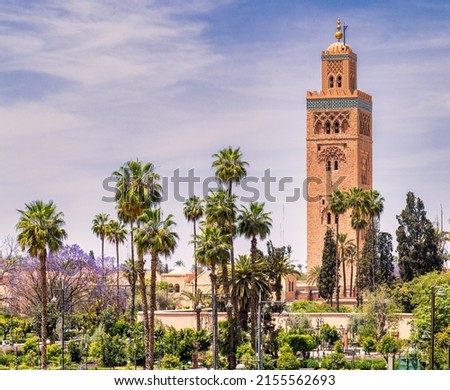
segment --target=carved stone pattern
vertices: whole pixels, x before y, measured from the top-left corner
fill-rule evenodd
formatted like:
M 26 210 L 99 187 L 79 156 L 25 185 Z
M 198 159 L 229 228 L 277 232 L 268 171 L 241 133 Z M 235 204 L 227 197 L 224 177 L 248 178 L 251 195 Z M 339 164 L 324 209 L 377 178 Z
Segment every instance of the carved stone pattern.
M 320 163 L 325 162 L 329 160 L 336 160 L 342 162 L 346 162 L 346 155 L 344 151 L 339 147 L 335 146 L 331 146 L 324 148 L 318 155 L 318 162 Z
M 350 111 L 333 112 L 329 112 L 325 111 L 326 112 L 314 112 L 314 133 L 317 134 L 322 132 L 323 134 L 325 123 L 328 121 L 332 124 L 337 120 L 339 123 L 341 131 L 345 132 L 350 122 Z M 343 125 L 345 120 L 345 126 Z
M 329 75 L 332 74 L 336 75 L 341 74 L 342 76 L 343 70 L 343 62 L 341 61 L 329 61 L 328 64 L 328 73 Z

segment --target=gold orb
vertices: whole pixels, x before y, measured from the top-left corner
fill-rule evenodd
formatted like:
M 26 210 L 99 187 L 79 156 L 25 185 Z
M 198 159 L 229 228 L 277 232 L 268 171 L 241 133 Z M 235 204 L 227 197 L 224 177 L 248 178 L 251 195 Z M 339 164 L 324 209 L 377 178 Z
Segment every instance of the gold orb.
M 341 38 L 342 40 L 343 35 L 344 34 L 340 31 L 337 31 L 335 34 L 336 39 L 340 40 Z

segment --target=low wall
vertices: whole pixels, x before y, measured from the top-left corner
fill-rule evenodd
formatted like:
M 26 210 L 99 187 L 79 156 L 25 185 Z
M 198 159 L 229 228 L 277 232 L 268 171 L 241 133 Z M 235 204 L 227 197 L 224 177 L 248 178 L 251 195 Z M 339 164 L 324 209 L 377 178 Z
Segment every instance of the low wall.
M 168 326 L 172 326 L 176 329 L 189 328 L 196 328 L 196 313 L 192 310 L 172 310 L 168 311 L 155 311 L 156 319 Z M 353 314 L 349 313 L 308 313 L 305 315 L 310 319 L 312 327 L 315 327 L 318 319 L 332 326 L 347 328 L 350 318 Z M 399 338 L 404 339 L 408 339 L 410 332 L 410 322 L 412 318 L 412 314 L 406 313 L 399 313 L 400 320 L 398 326 Z M 201 326 L 211 330 L 211 311 L 201 311 Z M 289 327 L 289 322 L 288 317 L 275 313 L 273 316 L 274 322 L 280 327 Z M 218 315 L 219 321 L 226 319 L 226 313 L 221 311 Z M 293 318 L 297 315 L 301 315 L 301 313 L 289 313 L 290 318 Z M 139 319 L 142 320 L 142 316 L 139 312 Z

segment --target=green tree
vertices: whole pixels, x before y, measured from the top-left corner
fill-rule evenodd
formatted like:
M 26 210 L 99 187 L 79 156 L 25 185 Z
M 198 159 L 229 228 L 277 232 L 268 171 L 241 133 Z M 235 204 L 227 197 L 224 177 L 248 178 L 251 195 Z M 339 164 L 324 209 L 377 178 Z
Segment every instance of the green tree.
M 204 223 L 201 229 L 201 233 L 194 237 L 197 246 L 196 253 L 197 258 L 200 264 L 204 265 L 210 269 L 212 304 L 212 321 L 213 343 L 213 364 L 215 370 L 217 368 L 218 358 L 218 333 L 217 310 L 217 265 L 221 264 L 229 258 L 230 242 L 230 236 L 224 233 L 220 227 Z
M 206 199 L 205 215 L 207 223 L 218 226 L 229 238 L 230 253 L 233 252 L 233 238 L 236 230 L 235 225 L 237 209 L 235 204 L 236 198 L 234 195 L 230 195 L 223 189 L 219 189 L 209 195 Z M 230 292 L 230 284 L 228 268 L 228 263 L 230 262 L 232 272 L 235 272 L 234 258 L 231 265 L 231 258 L 224 258 L 220 265 L 221 269 L 221 280 L 226 303 L 225 307 L 227 314 L 227 320 L 230 325 L 230 333 L 228 331 L 230 351 L 228 355 L 228 369 L 234 369 L 236 365 L 235 352 L 235 344 L 236 336 L 235 331 L 236 327 L 233 315 L 233 310 L 235 306 L 233 303 L 233 297 Z
M 339 229 L 340 215 L 344 214 L 347 210 L 346 199 L 345 193 L 338 190 L 332 193 L 330 204 L 330 208 L 331 212 L 335 215 L 336 229 L 336 243 L 338 243 L 340 235 Z M 335 281 L 336 293 L 336 308 L 339 312 L 340 279 L 340 275 L 339 270 L 341 259 L 339 250 L 336 251 L 335 271 L 335 275 L 336 283 Z M 344 280 L 345 281 L 345 274 L 343 274 Z M 344 283 L 344 292 L 345 290 L 345 282 Z
M 243 155 L 239 147 L 235 148 L 231 147 L 221 149 L 220 151 L 212 156 L 214 159 L 211 167 L 215 169 L 215 175 L 221 184 L 225 185 L 228 197 L 233 198 L 233 185 L 241 183 L 241 180 L 247 176 L 246 168 L 249 166 L 248 162 L 243 159 Z M 234 244 L 234 230 L 231 232 L 227 232 L 227 234 L 231 234 L 230 239 L 230 251 L 231 285 L 232 296 L 231 297 L 235 317 L 231 327 L 235 329 L 238 344 L 242 342 L 240 335 L 240 328 L 239 311 L 236 296 L 234 295 L 235 285 L 235 267 Z M 234 369 L 236 363 L 233 356 L 231 363 Z M 233 353 L 235 350 L 236 345 L 232 345 Z M 233 337 L 234 332 L 230 332 L 230 336 Z M 234 344 L 234 339 L 229 341 Z
M 423 201 L 415 196 L 413 192 L 408 192 L 406 199 L 406 206 L 397 217 L 399 225 L 396 231 L 397 241 L 398 263 L 401 277 L 403 281 L 409 281 L 416 277 L 436 270 L 439 271 L 443 270 L 444 259 L 439 256 L 439 241 L 432 223 L 427 217 Z
M 204 211 L 204 206 L 202 200 L 198 197 L 193 195 L 187 199 L 184 204 L 184 210 L 183 208 L 184 215 L 188 222 L 193 222 L 193 235 L 196 236 L 197 232 L 197 222 L 203 217 Z M 198 272 L 198 264 L 197 259 L 195 255 L 196 249 L 196 244 L 194 240 L 194 293 L 196 293 L 198 288 L 197 286 Z
M 336 250 L 336 244 L 334 238 L 333 229 L 327 229 L 324 238 L 324 244 L 322 258 L 322 263 L 318 280 L 318 287 L 320 296 L 325 299 L 331 304 L 336 281 L 335 276 Z
M 252 271 L 250 257 L 247 255 L 239 255 L 236 264 L 236 292 L 240 313 L 239 319 L 242 321 L 241 328 L 247 331 L 248 327 L 247 322 L 247 317 L 250 310 L 251 294 L 252 289 L 251 278 Z M 271 291 L 267 275 L 267 268 L 262 258 L 257 258 L 256 265 L 255 284 L 258 296 L 261 294 L 261 297 L 270 296 Z
M 277 361 L 277 369 L 280 370 L 296 370 L 300 368 L 301 364 L 300 360 L 295 356 L 292 349 L 288 344 L 284 344 L 280 349 L 280 352 L 279 357 Z
M 281 301 L 281 297 L 283 285 L 282 282 L 283 278 L 291 274 L 300 275 L 291 259 L 291 250 L 290 246 L 287 247 L 283 246 L 278 248 L 274 247 L 272 242 L 270 239 L 267 243 L 267 255 L 265 258 L 266 266 L 270 282 L 274 287 L 276 301 Z
M 374 291 L 375 287 L 375 273 L 378 268 L 377 238 L 377 235 L 373 228 L 370 226 L 365 234 L 365 238 L 360 260 L 359 270 L 359 274 L 358 283 L 357 289 L 362 292 L 367 289 L 370 291 Z
M 376 275 L 377 285 L 386 285 L 391 287 L 394 282 L 394 258 L 392 252 L 393 252 L 392 235 L 386 232 L 380 232 L 378 235 L 377 246 L 377 250 L 379 258 L 378 261 L 378 267 L 376 271 Z
M 63 227 L 65 224 L 63 213 L 58 211 L 55 204 L 51 201 L 46 203 L 40 200 L 25 204 L 25 210 L 18 210 L 20 214 L 20 219 L 16 226 L 18 233 L 17 242 L 23 250 L 27 250 L 30 256 L 39 258 L 40 270 L 40 289 L 41 311 L 41 338 L 42 342 L 41 357 L 41 369 L 47 369 L 47 304 L 48 300 L 47 273 L 47 257 L 49 253 L 55 252 L 63 247 L 63 240 L 68 236 Z
M 250 258 L 251 262 L 251 284 L 252 288 L 251 293 L 251 305 L 250 309 L 251 329 L 250 333 L 252 346 L 256 351 L 256 333 L 257 321 L 258 299 L 256 288 L 256 281 L 255 277 L 256 273 L 257 249 L 257 238 L 263 240 L 270 234 L 270 230 L 272 226 L 272 220 L 269 213 L 264 211 L 265 203 L 252 202 L 248 208 L 244 206 L 241 209 L 237 220 L 238 222 L 238 230 L 241 235 L 251 240 Z
M 143 265 L 143 261 L 139 261 L 138 273 L 140 281 L 141 297 L 143 305 L 144 325 L 144 334 L 146 337 L 146 344 L 148 347 L 148 354 L 146 354 L 146 368 L 153 369 L 154 365 L 154 339 L 156 300 L 157 268 L 158 258 L 160 255 L 167 257 L 174 252 L 177 245 L 178 235 L 173 229 L 176 225 L 171 214 L 164 218 L 161 209 L 146 209 L 139 218 L 140 226 L 136 232 L 135 239 L 139 256 L 143 258 L 143 253 L 151 253 L 150 296 L 150 309 L 148 312 L 145 279 L 145 273 Z
M 105 213 L 101 213 L 96 215 L 92 221 L 92 226 L 91 230 L 96 236 L 100 238 L 101 242 L 101 253 L 102 269 L 105 270 L 104 259 L 104 244 L 107 234 L 108 224 L 110 215 Z
M 107 240 L 115 245 L 116 253 L 116 296 L 117 294 L 116 300 L 117 310 L 119 313 L 120 305 L 120 272 L 119 249 L 119 245 L 125 243 L 127 235 L 127 231 L 123 223 L 116 220 L 111 220 L 108 224 L 106 230 L 106 234 Z
M 161 190 L 161 186 L 158 181 L 160 176 L 155 172 L 155 168 L 152 162 L 144 163 L 138 160 L 131 160 L 126 163 L 111 175 L 117 180 L 115 196 L 119 219 L 125 223 L 129 224 L 131 255 L 130 259 L 131 265 L 130 269 L 131 273 L 131 303 L 130 308 L 132 325 L 135 320 L 135 305 L 137 273 L 137 268 L 135 265 L 134 244 L 135 246 L 134 233 L 135 224 L 138 224 L 138 219 L 144 210 L 154 206 L 160 202 L 162 195 Z M 138 259 L 138 262 L 143 261 L 143 259 Z
M 337 237 L 337 244 L 338 256 L 339 260 L 342 265 L 342 271 L 343 293 L 344 297 L 348 296 L 347 295 L 346 272 L 347 260 L 350 258 L 352 250 L 351 248 L 354 247 L 354 239 L 348 239 L 348 233 L 340 233 Z M 350 290 L 351 292 L 351 285 Z

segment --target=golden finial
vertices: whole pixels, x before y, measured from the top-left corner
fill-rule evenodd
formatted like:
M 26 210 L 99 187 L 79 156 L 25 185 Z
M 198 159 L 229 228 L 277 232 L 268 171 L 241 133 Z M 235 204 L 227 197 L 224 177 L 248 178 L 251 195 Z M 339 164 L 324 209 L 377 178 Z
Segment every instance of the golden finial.
M 340 18 L 338 18 L 337 23 L 337 30 L 335 34 L 336 39 L 338 39 L 338 42 L 342 39 L 343 35 L 343 33 L 341 31 L 341 23 Z

